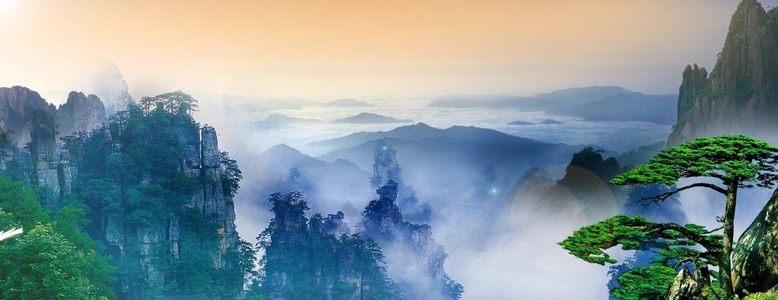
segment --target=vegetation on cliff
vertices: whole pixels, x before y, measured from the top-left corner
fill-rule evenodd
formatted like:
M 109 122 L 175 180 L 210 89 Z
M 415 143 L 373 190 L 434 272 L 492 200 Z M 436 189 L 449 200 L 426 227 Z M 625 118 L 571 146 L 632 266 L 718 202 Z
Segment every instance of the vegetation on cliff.
M 305 215 L 308 208 L 307 202 L 302 199 L 300 194 L 295 192 L 283 197 L 279 194 L 273 194 L 269 200 L 272 204 L 274 216 L 269 226 L 257 238 L 257 248 L 265 252 L 260 261 L 261 270 L 257 286 L 248 294 L 258 298 L 262 296 L 274 299 L 398 299 L 400 294 L 392 280 L 387 277 L 382 251 L 378 245 L 357 235 L 349 235 L 342 232 L 342 213 L 326 216 L 316 214 L 309 219 Z
M 67 254 L 86 264 L 96 261 L 105 265 L 87 270 L 77 263 L 73 272 L 81 272 L 95 288 L 88 288 L 90 294 L 68 294 L 67 298 L 98 298 L 143 299 L 156 297 L 210 299 L 235 299 L 242 293 L 246 255 L 235 230 L 233 196 L 237 192 L 242 175 L 236 161 L 218 149 L 215 129 L 195 123 L 191 115 L 198 101 L 185 93 L 178 91 L 144 99 L 143 106 L 130 105 L 126 110 L 117 112 L 104 124 L 88 133 L 78 124 L 79 132 L 62 137 L 59 144 L 55 139 L 58 120 L 45 103 L 30 116 L 17 120 L 19 128 L 30 128 L 30 141 L 25 145 L 13 145 L 11 129 L 2 131 L 4 156 L 0 160 L 0 168 L 7 176 L 23 181 L 17 188 L 33 192 L 38 199 L 18 195 L 2 201 L 2 193 L 15 191 L 0 181 L 0 208 L 20 219 L 14 221 L 24 227 L 25 233 L 1 246 L 11 247 L 30 238 L 43 236 L 62 244 L 62 248 L 41 249 L 45 256 L 46 251 L 73 252 L 65 248 L 73 245 L 80 254 Z M 12 116 L 16 102 L 37 95 L 15 87 L 4 99 Z M 72 110 L 69 116 L 90 125 L 103 121 L 89 119 L 90 112 Z M 66 284 L 78 284 L 78 277 L 65 277 Z M 31 298 L 63 298 L 56 296 L 37 294 Z M 46 285 L 33 289 L 45 291 Z
M 774 8 L 766 11 L 757 0 L 742 0 L 732 17 L 725 43 L 710 74 L 703 68 L 696 66 L 687 66 L 683 73 L 683 79 L 679 91 L 677 121 L 668 140 L 668 146 L 674 146 L 699 136 L 712 136 L 726 134 L 747 134 L 763 138 L 772 138 L 772 132 L 765 129 L 773 127 L 777 124 L 774 117 L 778 110 L 778 102 L 774 101 L 778 93 L 773 87 L 778 81 L 778 56 L 775 51 L 778 46 L 778 11 Z
M 609 256 L 601 251 L 619 244 L 626 250 L 665 249 L 664 257 L 660 256 L 655 262 L 666 263 L 671 259 L 693 262 L 696 267 L 705 269 L 708 265 L 720 267 L 718 282 L 726 296 L 731 297 L 737 292 L 733 289 L 730 257 L 733 249 L 734 215 L 737 199 L 737 190 L 741 188 L 762 187 L 772 187 L 777 178 L 775 164 L 778 157 L 778 148 L 759 140 L 738 135 L 707 138 L 699 138 L 678 146 L 662 151 L 645 164 L 614 178 L 611 182 L 618 185 L 635 184 L 661 184 L 674 187 L 671 191 L 641 199 L 646 201 L 659 203 L 684 190 L 695 188 L 706 188 L 722 194 L 727 199 L 724 215 L 720 221 L 724 223 L 721 245 L 699 226 L 689 225 L 682 227 L 673 223 L 654 224 L 643 218 L 630 218 L 618 216 L 580 230 L 560 244 L 575 256 L 592 263 L 616 263 Z M 680 187 L 675 186 L 679 179 L 707 177 L 718 181 L 714 183 L 702 180 Z M 670 248 L 680 246 L 702 245 L 706 252 L 683 248 Z M 681 269 L 681 264 L 673 269 Z M 677 242 L 680 237 L 684 243 Z M 676 241 L 668 245 L 668 241 Z
M 235 298 L 241 290 L 243 274 L 239 266 L 238 242 L 230 218 L 223 205 L 232 207 L 231 198 L 239 187 L 238 182 L 242 177 L 236 162 L 223 153 L 217 154 L 215 165 L 207 167 L 206 154 L 201 154 L 200 127 L 189 114 L 196 105 L 196 100 L 180 91 L 151 98 L 158 100 L 156 108 L 132 106 L 112 117 L 108 126 L 95 131 L 87 138 L 67 145 L 80 167 L 73 193 L 89 207 L 89 218 L 96 221 L 85 228 L 94 236 L 101 237 L 120 268 L 118 275 L 122 286 L 122 296 L 128 298 L 143 298 L 156 295 L 218 299 Z M 215 186 L 215 195 L 207 194 Z

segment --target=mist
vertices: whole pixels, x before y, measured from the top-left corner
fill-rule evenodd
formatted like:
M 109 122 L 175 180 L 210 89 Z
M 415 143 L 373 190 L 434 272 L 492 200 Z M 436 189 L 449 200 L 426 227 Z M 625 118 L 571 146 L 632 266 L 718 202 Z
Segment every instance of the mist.
M 595 194 L 596 203 L 583 203 L 575 198 L 577 192 L 557 183 L 572 170 L 568 166 L 572 155 L 586 146 L 596 146 L 607 157 L 658 142 L 663 142 L 670 130 L 668 125 L 634 121 L 591 121 L 569 116 L 550 115 L 541 111 L 477 108 L 427 107 L 433 99 L 363 100 L 371 106 L 332 107 L 323 102 L 298 98 L 282 99 L 260 99 L 194 94 L 201 102 L 195 117 L 199 122 L 216 127 L 220 146 L 236 159 L 244 175 L 240 190 L 235 198 L 238 230 L 242 239 L 251 242 L 267 227 L 273 215 L 267 200 L 272 193 L 300 192 L 311 207 L 311 213 L 331 214 L 341 210 L 352 232 L 360 230 L 361 212 L 377 195 L 370 182 L 378 139 L 397 149 L 397 162 L 402 170 L 403 188 L 409 189 L 416 200 L 412 205 L 399 204 L 405 217 L 413 222 L 430 225 L 433 239 L 444 248 L 448 256 L 443 267 L 450 277 L 464 286 L 463 299 L 511 299 L 518 295 L 536 298 L 569 298 L 600 299 L 608 296 L 609 267 L 584 263 L 556 245 L 577 229 L 625 211 L 626 192 L 609 192 L 606 182 L 587 170 L 574 170 L 575 174 L 601 193 Z M 689 223 L 718 227 L 714 217 L 721 211 L 724 202 L 715 195 L 704 191 L 681 192 L 681 213 Z M 770 190 L 744 190 L 736 224 L 736 238 L 769 197 Z M 405 262 L 388 265 L 389 274 L 399 281 L 412 281 L 422 267 L 402 258 L 406 255 L 400 247 L 383 248 L 386 255 Z M 364 111 L 403 120 L 395 123 L 344 124 L 331 121 L 357 115 Z M 610 254 L 623 260 L 633 254 L 613 249 Z M 429 215 L 419 217 L 418 207 L 430 207 Z M 522 119 L 533 125 L 515 126 L 507 123 Z M 408 137 L 394 131 L 406 128 L 415 134 Z M 544 124 L 549 118 L 558 122 Z
M 151 1 L 93 3 L 86 1 L 54 3 L 35 1 L 0 1 L 0 33 L 10 45 L 0 48 L 0 79 L 5 86 L 22 85 L 40 92 L 49 103 L 62 104 L 71 90 L 101 95 L 111 92 L 94 85 L 111 85 L 98 79 L 119 74 L 123 90 L 136 99 L 181 89 L 201 101 L 194 118 L 201 124 L 215 126 L 221 148 L 237 160 L 244 177 L 235 199 L 236 225 L 242 239 L 253 243 L 272 218 L 270 194 L 300 191 L 314 213 L 330 214 L 341 210 L 352 232 L 358 231 L 364 208 L 379 195 L 371 184 L 375 148 L 381 141 L 397 150 L 396 160 L 402 171 L 403 197 L 397 201 L 407 221 L 431 226 L 432 237 L 448 254 L 444 267 L 450 277 L 464 286 L 464 299 L 566 298 L 601 299 L 608 297 L 608 267 L 588 264 L 569 254 L 557 244 L 579 228 L 630 210 L 629 190 L 611 191 L 606 182 L 585 170 L 572 170 L 592 185 L 597 201 L 585 203 L 576 198 L 576 191 L 561 184 L 573 154 L 590 145 L 608 157 L 667 140 L 672 125 L 633 120 L 621 121 L 550 114 L 545 111 L 481 107 L 429 107 L 430 103 L 444 97 L 466 96 L 478 101 L 509 95 L 525 97 L 564 88 L 614 84 L 640 93 L 669 95 L 677 92 L 683 66 L 692 62 L 712 70 L 737 1 L 531 1 L 436 2 L 400 1 L 395 3 L 340 0 L 330 3 L 232 2 L 227 5 L 213 1 L 155 3 Z M 725 204 L 720 195 L 702 190 L 681 192 L 677 204 L 655 208 L 680 212 L 684 221 L 714 228 Z M 741 189 L 735 227 L 735 239 L 743 232 L 770 196 L 771 189 Z M 396 122 L 336 123 L 332 122 L 367 112 L 400 120 Z M 394 262 L 388 268 L 395 277 L 415 276 L 418 267 L 408 270 Z M 365 102 L 369 106 L 331 106 L 326 103 L 343 97 Z M 768 131 L 755 134 L 771 142 L 778 141 L 778 136 Z M 403 257 L 402 249 L 386 247 L 387 256 Z M 621 261 L 634 253 L 611 251 Z M 761 0 L 765 6 L 778 5 L 778 0 Z
M 375 186 L 371 186 L 377 147 L 386 145 L 396 150 L 396 161 L 402 171 L 401 192 L 397 202 L 406 221 L 430 226 L 433 241 L 441 245 L 447 256 L 443 267 L 450 278 L 464 285 L 463 299 L 513 299 L 518 295 L 534 298 L 569 298 L 600 299 L 608 297 L 609 267 L 585 263 L 569 254 L 557 244 L 579 228 L 629 210 L 628 190 L 611 190 L 603 179 L 588 170 L 568 166 L 573 155 L 587 146 L 595 147 L 605 158 L 666 140 L 671 126 L 643 121 L 590 120 L 574 116 L 553 115 L 540 110 L 533 111 L 482 107 L 433 107 L 426 105 L 436 99 L 357 99 L 366 105 L 334 106 L 324 102 L 299 98 L 261 99 L 222 95 L 194 94 L 200 101 L 195 117 L 200 124 L 215 126 L 221 148 L 237 160 L 244 178 L 235 199 L 237 229 L 242 239 L 253 243 L 273 217 L 268 199 L 272 193 L 300 192 L 312 209 L 308 214 L 344 212 L 346 222 L 353 232 L 359 232 L 362 213 L 369 202 L 377 198 Z M 677 206 L 664 207 L 684 221 L 713 228 L 719 227 L 715 217 L 723 210 L 724 200 L 716 193 L 694 190 L 681 193 Z M 389 275 L 399 282 L 417 282 L 423 266 L 408 257 L 407 250 L 397 245 L 390 245 L 382 249 L 389 260 L 387 268 Z M 771 190 L 751 189 L 741 191 L 735 227 L 737 239 L 770 196 Z M 400 121 L 385 123 L 338 123 L 332 122 L 365 112 L 394 118 Z M 582 202 L 574 189 L 559 183 L 570 174 L 587 183 L 593 194 L 588 196 L 594 202 Z M 613 250 L 609 253 L 622 261 L 634 253 Z M 509 125 L 518 119 L 525 125 Z M 443 298 L 430 293 L 428 299 Z
M 600 299 L 608 297 L 608 267 L 588 264 L 570 255 L 557 244 L 577 229 L 621 212 L 625 201 L 612 194 L 604 194 L 595 207 L 583 207 L 567 189 L 551 183 L 562 178 L 572 155 L 587 145 L 599 146 L 612 155 L 664 140 L 669 132 L 669 126 L 643 122 L 593 122 L 570 117 L 548 115 L 539 111 L 439 108 L 426 107 L 429 99 L 405 100 L 365 100 L 371 107 L 326 107 L 323 102 L 293 99 L 285 104 L 254 99 L 242 102 L 201 101 L 197 119 L 217 128 L 220 144 L 238 161 L 245 178 L 236 197 L 237 226 L 242 238 L 251 242 L 266 227 L 272 215 L 267 199 L 272 192 L 288 193 L 297 188 L 312 208 L 310 213 L 328 214 L 344 211 L 349 226 L 355 231 L 367 202 L 377 197 L 370 183 L 375 143 L 341 142 L 338 138 L 361 132 L 389 132 L 398 127 L 416 128 L 423 123 L 440 130 L 455 126 L 471 126 L 533 139 L 548 145 L 570 144 L 548 153 L 503 153 L 491 144 L 458 144 L 462 149 L 446 149 L 446 138 L 385 139 L 397 152 L 397 161 L 402 169 L 403 185 L 412 188 L 419 203 L 429 205 L 432 212 L 426 223 L 431 226 L 433 237 L 449 253 L 444 268 L 451 278 L 464 285 L 463 299 L 511 299 L 520 294 L 535 298 L 565 298 Z M 332 124 L 332 120 L 353 116 L 362 112 L 370 112 L 412 122 L 384 124 Z M 547 119 L 559 120 L 562 124 L 537 125 L 517 127 L 505 125 L 516 120 L 541 121 Z M 281 124 L 263 122 L 271 115 L 281 115 L 297 119 Z M 390 274 L 409 273 L 389 264 Z M 630 253 L 614 253 L 614 257 L 627 257 Z M 291 181 L 292 172 L 300 173 Z

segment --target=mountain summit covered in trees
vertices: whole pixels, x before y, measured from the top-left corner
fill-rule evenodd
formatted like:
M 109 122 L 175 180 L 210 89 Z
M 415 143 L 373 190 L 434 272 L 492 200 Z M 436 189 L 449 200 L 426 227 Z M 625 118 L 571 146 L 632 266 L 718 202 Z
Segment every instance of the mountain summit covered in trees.
M 4 176 L 26 183 L 25 190 L 35 190 L 42 210 L 56 219 L 63 215 L 71 215 L 70 225 L 55 219 L 53 229 L 68 225 L 66 230 L 88 233 L 86 252 L 94 251 L 116 269 L 109 276 L 114 278 L 111 292 L 101 296 L 120 299 L 183 298 L 235 299 L 242 293 L 244 276 L 239 255 L 239 238 L 235 228 L 234 195 L 242 177 L 235 161 L 218 149 L 216 129 L 195 122 L 191 115 L 197 100 L 180 91 L 143 99 L 140 103 L 107 117 L 101 101 L 96 96 L 71 93 L 66 103 L 57 108 L 47 103 L 35 92 L 22 87 L 0 88 L 0 102 L 3 106 L 2 157 L 0 163 Z M 0 200 L 0 208 L 14 216 L 26 231 L 33 230 L 33 224 L 25 224 L 27 211 L 37 209 L 31 202 L 21 206 Z M 3 243 L 2 247 L 16 247 L 25 243 L 25 234 L 19 238 Z M 2 274 L 16 274 L 12 269 L 3 269 Z M 39 283 L 44 290 L 52 283 Z M 90 298 L 85 293 L 74 298 Z

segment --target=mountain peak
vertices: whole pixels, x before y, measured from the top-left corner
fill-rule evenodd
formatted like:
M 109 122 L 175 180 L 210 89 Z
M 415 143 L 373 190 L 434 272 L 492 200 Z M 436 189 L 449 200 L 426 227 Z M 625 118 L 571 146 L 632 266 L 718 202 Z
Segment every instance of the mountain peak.
M 87 96 L 81 92 L 73 91 L 69 93 L 66 103 L 60 105 L 56 112 L 58 131 L 60 135 L 69 135 L 80 131 L 84 131 L 88 132 L 102 125 L 107 119 L 106 113 L 104 105 L 98 97 L 91 94 Z
M 292 147 L 282 143 L 274 146 L 265 151 L 266 152 L 286 153 L 297 154 L 302 155 L 302 153 Z
M 366 112 L 362 112 L 354 116 L 336 120 L 333 121 L 333 123 L 365 124 L 390 123 L 397 123 L 410 122 L 410 120 L 401 120 L 390 117 L 380 115 Z
M 679 91 L 677 123 L 668 140 L 668 146 L 676 145 L 696 137 L 729 134 L 746 134 L 761 138 L 770 139 L 774 134 L 766 129 L 778 127 L 778 99 L 778 89 L 773 88 L 778 82 L 778 38 L 778 11 L 773 9 L 768 13 L 757 0 L 742 0 L 732 17 L 724 46 L 713 69 L 708 74 L 704 68 L 688 66 L 683 73 L 683 80 Z

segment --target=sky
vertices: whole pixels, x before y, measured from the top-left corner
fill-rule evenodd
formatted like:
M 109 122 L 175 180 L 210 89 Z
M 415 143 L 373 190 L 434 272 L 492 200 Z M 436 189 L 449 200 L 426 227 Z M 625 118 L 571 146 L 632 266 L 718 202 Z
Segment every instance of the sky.
M 464 94 L 501 94 L 528 95 L 562 88 L 595 85 L 618 85 L 644 93 L 661 94 L 677 93 L 683 68 L 692 62 L 710 68 L 723 44 L 730 17 L 737 5 L 737 0 L 455 0 L 361 0 L 214 1 L 210 0 L 130 1 L 106 0 L 0 0 L 0 86 L 22 85 L 41 92 L 51 103 L 63 102 L 69 90 L 90 91 L 89 81 L 103 63 L 116 64 L 124 75 L 135 98 L 179 89 L 195 94 L 274 98 L 297 97 L 323 101 L 345 98 L 368 99 L 420 98 Z

